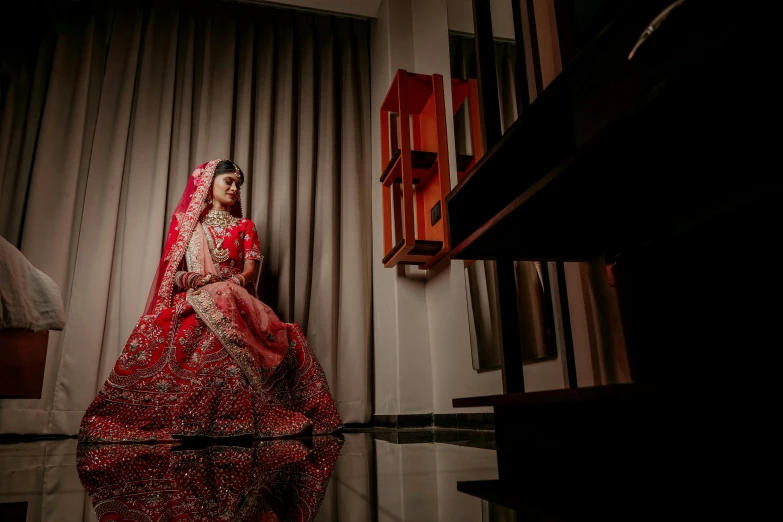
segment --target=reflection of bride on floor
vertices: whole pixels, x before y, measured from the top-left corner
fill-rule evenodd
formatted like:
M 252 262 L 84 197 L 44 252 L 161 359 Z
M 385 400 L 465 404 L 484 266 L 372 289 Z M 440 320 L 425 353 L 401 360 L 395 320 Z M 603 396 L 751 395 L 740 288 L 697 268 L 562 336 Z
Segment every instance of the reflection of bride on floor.
M 167 440 L 182 436 L 231 437 L 249 435 L 259 438 L 294 435 L 306 432 L 331 433 L 343 427 L 322 370 L 298 325 L 282 323 L 270 308 L 257 298 L 256 285 L 261 255 L 254 223 L 242 216 L 239 193 L 245 174 L 230 161 L 215 160 L 195 168 L 173 216 L 159 268 L 154 280 L 144 315 L 140 318 L 109 377 L 84 416 L 79 437 L 81 441 L 104 442 Z
M 171 444 L 80 444 L 77 455 L 77 468 L 80 479 L 90 497 L 99 521 L 130 520 L 140 521 L 193 520 L 255 521 L 262 522 L 308 522 L 312 520 L 323 501 L 341 446 L 340 439 L 328 436 L 311 438 L 306 445 L 302 440 L 290 439 L 259 441 L 248 447 L 231 446 L 183 447 L 176 448 Z

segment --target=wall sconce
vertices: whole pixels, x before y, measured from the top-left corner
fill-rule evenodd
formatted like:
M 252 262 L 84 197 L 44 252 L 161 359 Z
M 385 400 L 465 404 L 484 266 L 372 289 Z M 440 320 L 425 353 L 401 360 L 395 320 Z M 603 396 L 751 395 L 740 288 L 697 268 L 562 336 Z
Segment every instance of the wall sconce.
M 448 149 L 446 129 L 446 111 L 442 76 L 409 73 L 401 68 L 396 74 L 381 106 L 381 158 L 383 170 L 380 180 L 383 188 L 384 266 L 388 269 L 397 265 L 415 265 L 424 270 L 431 268 L 450 251 L 447 226 L 444 216 L 446 197 L 450 190 Z

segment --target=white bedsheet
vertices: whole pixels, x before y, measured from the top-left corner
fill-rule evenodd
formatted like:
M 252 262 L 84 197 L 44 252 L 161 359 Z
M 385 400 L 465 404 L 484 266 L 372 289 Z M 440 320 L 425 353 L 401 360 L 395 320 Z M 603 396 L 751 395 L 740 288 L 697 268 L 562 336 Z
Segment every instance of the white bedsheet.
M 18 249 L 0 236 L 0 329 L 9 328 L 20 328 L 34 331 L 53 330 L 63 330 L 65 323 L 65 312 L 59 287 L 45 274 L 33 267 Z

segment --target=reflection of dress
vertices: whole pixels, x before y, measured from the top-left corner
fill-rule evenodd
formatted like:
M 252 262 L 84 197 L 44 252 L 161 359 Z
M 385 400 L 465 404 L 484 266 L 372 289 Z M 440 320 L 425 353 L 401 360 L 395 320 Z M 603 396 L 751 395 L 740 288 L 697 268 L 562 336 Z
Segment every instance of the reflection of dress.
M 175 449 L 169 444 L 154 444 L 106 445 L 80 444 L 77 453 L 77 470 L 100 521 L 123 520 L 150 521 L 177 520 L 210 520 L 243 521 L 273 520 L 307 522 L 313 519 L 323 500 L 328 482 L 340 450 L 340 440 L 333 437 L 313 437 L 311 449 L 301 441 L 292 439 L 258 442 L 250 447 L 214 446 L 198 449 Z
M 233 436 L 275 437 L 298 434 L 311 429 L 315 434 L 330 433 L 341 427 L 341 422 L 323 372 L 298 325 L 282 323 L 270 308 L 257 299 L 252 284 L 249 291 L 231 282 L 214 283 L 197 290 L 184 291 L 173 284 L 174 270 L 208 273 L 210 269 L 224 276 L 241 273 L 245 259 L 259 259 L 259 246 L 254 223 L 239 216 L 230 217 L 228 225 L 217 230 L 200 222 L 205 213 L 204 197 L 212 182 L 215 162 L 209 162 L 195 171 L 173 220 L 164 254 L 148 308 L 137 324 L 105 384 L 84 415 L 79 440 L 95 442 L 170 440 L 178 436 L 228 437 Z

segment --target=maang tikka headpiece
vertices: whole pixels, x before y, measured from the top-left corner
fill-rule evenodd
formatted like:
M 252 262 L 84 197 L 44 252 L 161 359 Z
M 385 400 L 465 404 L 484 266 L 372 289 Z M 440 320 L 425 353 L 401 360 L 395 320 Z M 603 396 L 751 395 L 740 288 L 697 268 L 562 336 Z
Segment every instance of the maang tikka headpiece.
M 235 163 L 231 162 L 234 168 L 234 173 L 236 173 L 239 177 L 242 183 L 244 183 L 244 175 L 241 170 Z M 213 180 L 218 175 L 227 174 L 230 172 L 223 172 L 219 174 L 215 171 L 213 174 Z

